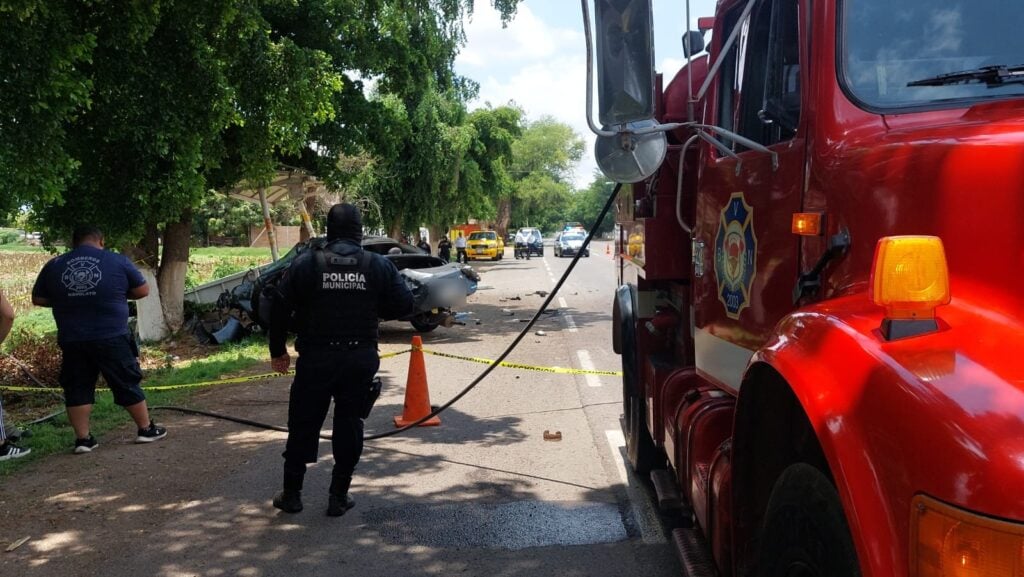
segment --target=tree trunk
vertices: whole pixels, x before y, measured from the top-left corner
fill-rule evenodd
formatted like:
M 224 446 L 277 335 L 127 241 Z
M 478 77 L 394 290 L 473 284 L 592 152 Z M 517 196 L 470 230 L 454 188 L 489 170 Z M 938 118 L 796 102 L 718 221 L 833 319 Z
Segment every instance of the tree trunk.
M 303 203 L 306 209 L 306 214 L 313 215 L 316 208 L 316 198 L 312 196 L 299 201 Z M 304 223 L 300 227 L 300 233 L 299 238 L 300 242 L 305 242 L 310 239 L 310 235 Z
M 399 212 L 387 230 L 390 237 L 396 240 L 401 240 L 403 232 L 402 228 L 403 226 L 403 213 Z
M 146 297 L 136 301 L 137 321 L 137 330 L 139 339 L 144 342 L 152 342 L 162 340 L 168 336 L 170 332 L 165 320 L 161 305 L 159 285 L 153 269 L 144 266 L 139 269 L 150 288 L 150 294 Z
M 159 260 L 159 245 L 158 230 L 155 223 L 147 223 L 143 238 L 139 244 L 125 247 L 122 252 L 136 264 L 150 288 L 149 296 L 136 302 L 136 309 L 137 331 L 139 339 L 145 342 L 160 341 L 168 336 L 169 330 L 165 321 L 160 298 L 160 292 L 157 280 L 156 271 Z
M 496 229 L 501 236 L 503 237 L 507 236 L 511 217 L 511 198 L 501 198 L 498 202 L 496 222 Z
M 184 324 L 184 297 L 185 277 L 187 272 L 192 222 L 192 210 L 186 210 L 178 222 L 166 224 L 164 230 L 164 246 L 158 276 L 158 284 L 164 318 L 171 331 L 178 332 Z
M 144 267 L 155 270 L 158 266 L 159 260 L 159 245 L 158 230 L 155 223 L 147 223 L 145 229 L 143 238 L 138 244 L 126 246 L 122 248 L 122 253 L 130 259 L 140 269 Z
M 433 225 L 428 228 L 429 234 L 429 241 L 432 247 L 432 254 L 437 254 L 437 245 L 441 238 L 445 236 L 444 231 L 444 227 Z

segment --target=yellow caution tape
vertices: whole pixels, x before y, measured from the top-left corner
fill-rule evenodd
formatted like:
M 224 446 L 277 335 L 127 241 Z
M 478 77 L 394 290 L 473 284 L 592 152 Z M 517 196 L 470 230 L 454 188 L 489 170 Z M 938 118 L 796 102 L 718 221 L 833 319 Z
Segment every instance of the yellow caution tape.
M 146 391 L 160 391 L 193 388 L 258 381 L 294 375 L 294 369 L 284 373 L 269 373 L 184 384 L 142 387 Z M 612 376 L 622 376 L 622 371 L 610 371 L 579 369 L 560 367 L 545 367 L 504 361 L 499 363 L 500 367 L 558 374 Z M 490 359 L 444 353 L 423 348 L 421 352 L 435 356 L 484 364 L 493 364 L 494 360 Z M 29 392 L 63 392 L 62 388 L 53 388 L 0 386 L 0 391 Z M 409 353 L 414 349 L 411 348 L 383 354 L 378 357 L 383 360 Z M 100 391 L 106 391 L 110 389 L 96 389 Z
M 144 391 L 160 391 L 201 387 L 257 381 L 293 375 L 296 373 L 293 369 L 285 373 L 268 373 L 208 381 L 184 384 L 156 386 L 142 386 Z M 62 388 L 55 388 L 0 386 L 0 390 L 4 391 L 27 392 L 63 392 Z M 412 348 L 380 355 L 381 359 L 390 358 L 411 352 Z M 97 391 L 105 391 L 110 389 L 101 388 Z
M 502 367 L 560 374 L 584 375 L 589 374 L 603 376 L 622 376 L 622 371 L 610 371 L 579 369 L 559 367 L 544 367 L 518 363 L 506 362 L 504 361 L 498 364 Z M 494 360 L 485 358 L 457 355 L 424 349 L 421 351 L 430 355 L 485 364 L 493 364 Z

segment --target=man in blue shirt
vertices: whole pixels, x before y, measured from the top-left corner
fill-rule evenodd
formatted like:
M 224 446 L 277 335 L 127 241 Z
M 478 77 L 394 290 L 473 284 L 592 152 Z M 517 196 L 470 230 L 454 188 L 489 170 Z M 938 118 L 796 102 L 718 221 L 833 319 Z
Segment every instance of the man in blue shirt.
M 140 272 L 125 256 L 104 250 L 104 240 L 101 231 L 91 225 L 75 228 L 72 240 L 73 250 L 47 262 L 39 274 L 33 289 L 33 303 L 38 306 L 51 307 L 58 330 L 58 342 L 63 354 L 59 380 L 64 392 L 69 419 L 76 435 L 74 454 L 89 453 L 99 445 L 90 432 L 89 423 L 98 375 L 102 374 L 113 394 L 115 403 L 126 409 L 138 427 L 137 443 L 149 443 L 166 437 L 166 429 L 155 425 L 150 418 L 144 394 L 140 386 L 142 375 L 138 360 L 138 349 L 128 327 L 128 299 L 140 299 L 148 296 L 149 288 Z

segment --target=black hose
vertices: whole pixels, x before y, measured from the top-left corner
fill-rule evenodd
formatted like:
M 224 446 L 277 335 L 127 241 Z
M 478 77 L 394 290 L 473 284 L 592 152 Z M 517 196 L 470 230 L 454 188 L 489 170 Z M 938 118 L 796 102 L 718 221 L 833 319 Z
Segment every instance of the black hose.
M 415 427 L 438 415 L 458 401 L 483 381 L 495 368 L 499 366 L 527 335 L 552 301 L 584 253 L 588 251 L 591 240 L 609 211 L 621 189 L 621 183 L 617 183 L 584 242 L 555 286 L 532 318 L 503 352 L 494 360 L 466 387 L 446 403 L 435 408 L 427 415 L 412 423 L 391 431 L 365 436 L 363 440 L 374 440 L 393 436 Z M 211 412 L 172 406 L 151 407 L 151 410 L 165 410 L 212 417 L 264 429 L 287 432 L 287 428 Z M 319 438 L 331 440 L 333 436 L 320 433 Z
M 557 283 L 535 314 L 522 330 L 504 351 L 482 371 L 480 375 L 449 401 L 435 409 L 425 416 L 412 423 L 392 431 L 366 436 L 364 440 L 373 440 L 393 436 L 416 426 L 436 416 L 458 401 L 476 386 L 498 366 L 502 363 L 528 333 L 541 316 L 552 301 L 584 253 L 588 251 L 591 240 L 612 206 L 621 188 L 621 183 L 617 183 L 610 196 L 582 245 Z

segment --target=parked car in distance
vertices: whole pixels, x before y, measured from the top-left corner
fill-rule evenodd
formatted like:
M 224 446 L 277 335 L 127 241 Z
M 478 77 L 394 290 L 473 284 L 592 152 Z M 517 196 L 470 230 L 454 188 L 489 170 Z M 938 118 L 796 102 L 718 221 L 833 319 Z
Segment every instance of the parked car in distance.
M 529 256 L 537 255 L 538 256 L 543 257 L 543 240 L 541 232 L 538 228 L 530 227 L 524 227 L 519 229 L 519 232 L 523 234 L 528 239 L 524 255 Z
M 475 231 L 470 234 L 467 243 L 467 257 L 472 260 L 475 259 L 488 259 L 496 261 L 503 258 L 504 250 L 504 241 L 499 237 L 495 231 Z
M 586 237 L 585 233 L 574 230 L 569 230 L 561 233 L 557 236 L 554 245 L 554 254 L 556 257 L 573 256 L 582 249 L 582 245 Z M 589 257 L 589 248 L 582 250 L 582 256 Z

